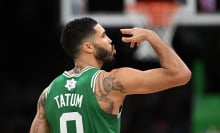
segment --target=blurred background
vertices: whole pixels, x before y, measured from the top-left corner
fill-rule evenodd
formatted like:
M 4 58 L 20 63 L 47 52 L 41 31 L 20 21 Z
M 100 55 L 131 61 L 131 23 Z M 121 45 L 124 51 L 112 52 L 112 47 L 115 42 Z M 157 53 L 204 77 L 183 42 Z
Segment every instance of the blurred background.
M 97 0 L 23 0 L 15 1 L 1 0 L 1 59 L 1 107 L 0 121 L 1 129 L 1 133 L 27 133 L 36 112 L 36 106 L 38 98 L 41 92 L 54 78 L 65 70 L 69 70 L 74 66 L 71 59 L 65 54 L 60 44 L 60 37 L 61 31 L 66 22 L 72 19 L 83 16 L 91 16 L 98 20 L 106 29 L 108 35 L 116 46 L 117 52 L 115 65 L 106 65 L 102 68 L 108 71 L 116 67 L 128 66 L 142 70 L 159 67 L 157 57 L 146 42 L 139 48 L 130 49 L 129 47 L 121 42 L 121 36 L 119 29 L 125 27 L 132 27 L 136 26 L 153 29 L 170 45 L 171 45 L 192 70 L 192 79 L 188 84 L 161 92 L 153 94 L 127 96 L 123 107 L 122 118 L 122 126 L 121 133 L 220 133 L 220 62 L 218 59 L 220 56 L 220 0 L 113 0 L 109 1 Z

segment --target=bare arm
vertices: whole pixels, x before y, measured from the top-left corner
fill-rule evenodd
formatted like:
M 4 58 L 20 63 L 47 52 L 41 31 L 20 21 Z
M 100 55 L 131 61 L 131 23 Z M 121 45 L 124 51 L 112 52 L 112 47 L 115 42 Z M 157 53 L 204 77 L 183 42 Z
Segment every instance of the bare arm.
M 150 30 L 146 29 L 138 28 L 133 28 L 131 29 L 121 29 L 122 34 L 126 34 L 133 35 L 130 37 L 123 37 L 122 40 L 123 41 L 127 43 L 131 43 L 130 47 L 134 47 L 135 44 L 139 45 L 143 41 L 148 41 L 158 56 L 160 62 L 161 68 L 153 69 L 144 71 L 140 71 L 135 69 L 128 68 L 124 68 L 117 70 L 113 73 L 123 85 L 127 90 L 127 94 L 133 94 L 138 93 L 136 94 L 151 93 L 156 92 L 170 88 L 186 84 L 190 79 L 191 77 L 191 72 L 184 62 L 182 60 L 176 53 L 175 51 L 162 41 L 160 37 L 154 32 Z
M 124 67 L 124 68 L 115 69 L 110 72 L 104 72 L 99 75 L 97 79 L 96 94 L 97 99 L 102 109 L 109 113 L 117 114 L 123 102 L 126 95 L 135 94 L 145 94 L 152 93 L 160 91 L 185 84 L 189 81 L 191 76 L 191 72 L 186 65 L 175 52 L 174 50 L 164 43 L 156 33 L 152 31 L 147 29 L 137 28 L 131 29 L 121 29 L 122 34 L 129 34 L 133 36 L 129 37 L 123 37 L 122 40 L 127 43 L 131 43 L 130 48 L 134 47 L 135 45 L 139 45 L 143 41 L 148 41 L 157 54 L 159 58 L 161 67 L 153 69 L 143 71 L 131 68 Z
M 44 90 L 39 98 L 37 106 L 37 112 L 31 126 L 30 133 L 50 133 L 49 125 L 47 120 L 46 117 L 44 109 L 45 101 L 45 90 Z

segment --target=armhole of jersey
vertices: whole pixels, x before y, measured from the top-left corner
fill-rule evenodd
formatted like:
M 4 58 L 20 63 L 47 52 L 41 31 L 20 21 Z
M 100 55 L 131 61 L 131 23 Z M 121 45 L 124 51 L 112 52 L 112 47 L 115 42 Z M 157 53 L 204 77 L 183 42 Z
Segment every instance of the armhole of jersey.
M 46 88 L 45 93 L 45 99 L 47 99 L 47 97 L 50 91 L 52 83 Z
M 102 70 L 97 71 L 93 76 L 92 75 L 91 86 L 93 93 L 95 92 L 95 82 L 98 75 L 102 72 L 104 71 Z M 107 115 L 113 117 L 111 116 L 115 117 L 120 118 L 122 110 L 122 107 L 120 110 L 118 114 L 109 114 L 105 112 L 102 110 L 100 106 L 99 105 L 100 110 L 106 115 L 107 114 Z
M 103 71 L 101 70 L 97 71 L 92 77 L 91 84 L 91 87 L 94 94 L 95 91 L 95 83 L 97 76 Z

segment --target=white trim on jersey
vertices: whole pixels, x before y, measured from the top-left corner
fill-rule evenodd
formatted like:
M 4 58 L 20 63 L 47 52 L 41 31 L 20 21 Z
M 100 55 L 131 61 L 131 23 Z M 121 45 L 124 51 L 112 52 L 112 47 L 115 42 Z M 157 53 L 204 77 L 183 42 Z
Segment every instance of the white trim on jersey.
M 49 93 L 50 92 L 52 83 L 50 83 L 48 87 L 47 87 L 45 91 L 46 91 L 46 93 L 45 97 L 47 100 L 47 96 Z
M 95 82 L 97 77 L 102 71 L 103 70 L 98 70 L 93 76 L 91 80 L 91 87 L 93 91 L 94 94 L 95 91 Z
M 90 66 L 86 66 L 88 67 L 83 68 L 81 72 L 78 74 L 71 75 L 66 71 L 64 71 L 63 75 L 66 77 L 70 78 L 73 77 L 78 77 L 82 75 L 80 74 L 82 74 L 88 70 L 93 68 L 95 67 Z

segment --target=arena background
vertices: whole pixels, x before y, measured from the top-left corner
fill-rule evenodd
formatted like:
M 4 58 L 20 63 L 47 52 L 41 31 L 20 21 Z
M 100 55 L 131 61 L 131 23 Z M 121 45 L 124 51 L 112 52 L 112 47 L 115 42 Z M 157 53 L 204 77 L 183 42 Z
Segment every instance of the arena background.
M 25 0 L 15 1 L 1 0 L 1 54 L 1 101 L 0 132 L 5 133 L 27 133 L 29 129 L 36 111 L 36 105 L 38 97 L 43 89 L 51 82 L 51 80 L 64 71 L 73 67 L 71 60 L 66 55 L 63 51 L 60 45 L 60 33 L 62 28 L 62 24 L 60 20 L 60 7 L 61 1 L 57 0 Z M 220 57 L 220 22 L 219 24 L 203 25 L 191 24 L 177 26 L 172 42 L 174 48 L 187 64 L 193 72 L 192 79 L 187 85 L 175 88 L 155 94 L 143 95 L 133 95 L 127 97 L 124 106 L 122 116 L 122 129 L 121 133 L 219 133 L 220 131 L 220 76 L 219 69 L 220 63 L 218 58 Z M 158 62 L 144 61 L 138 61 L 132 56 L 133 50 L 122 44 L 120 40 L 121 35 L 117 26 L 106 26 L 107 33 L 112 39 L 114 44 L 117 44 L 116 49 L 118 50 L 116 58 L 116 63 L 112 66 L 104 66 L 104 69 L 109 70 L 116 67 L 125 66 L 130 66 L 135 68 L 144 69 L 158 67 Z M 97 7 L 106 5 L 101 1 L 94 2 L 101 5 L 90 5 Z M 219 8 L 213 13 L 219 15 Z M 119 3 L 117 10 L 121 10 Z

